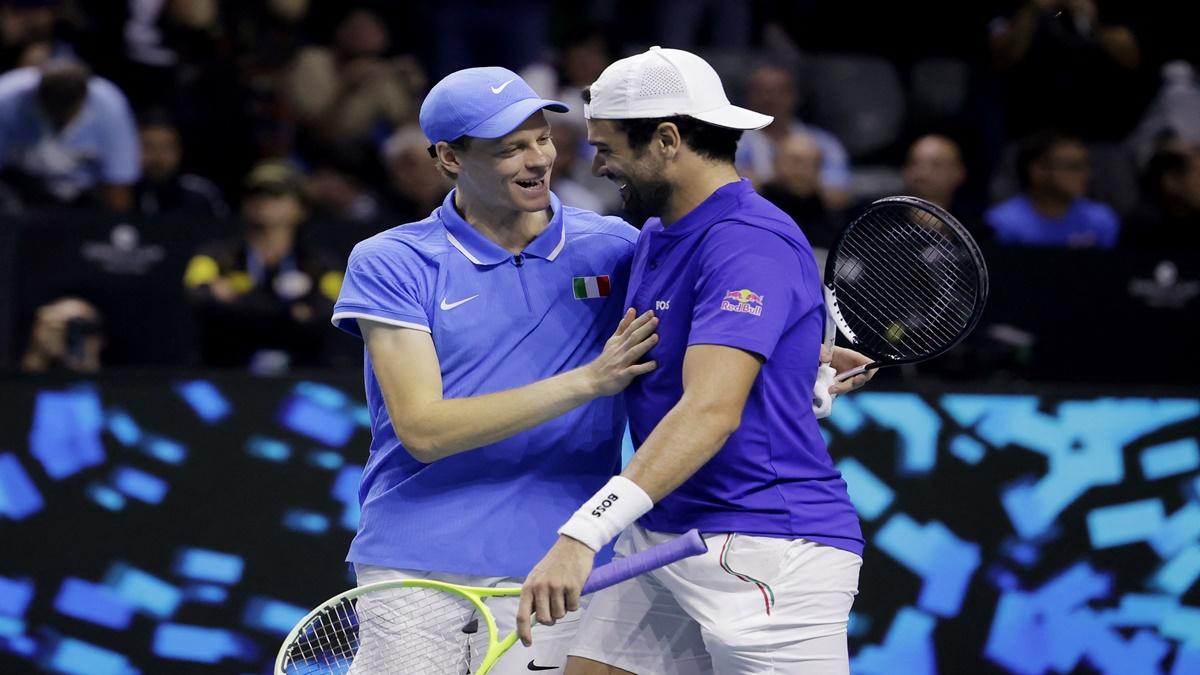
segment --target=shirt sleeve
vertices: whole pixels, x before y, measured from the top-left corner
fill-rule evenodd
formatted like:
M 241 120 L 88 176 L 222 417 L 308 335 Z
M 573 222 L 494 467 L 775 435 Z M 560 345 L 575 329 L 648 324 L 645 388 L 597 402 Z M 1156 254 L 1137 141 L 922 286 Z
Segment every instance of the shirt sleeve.
M 430 332 L 430 320 L 423 301 L 426 284 L 422 270 L 423 263 L 403 245 L 386 248 L 372 242 L 365 242 L 356 246 L 350 257 L 333 312 L 332 323 L 341 330 L 362 337 L 357 319 L 367 319 L 390 325 Z
M 780 338 L 797 320 L 822 302 L 815 261 L 809 253 L 781 235 L 759 227 L 730 222 L 717 225 L 707 235 L 699 253 L 700 272 L 697 278 L 691 328 L 688 344 L 716 344 L 738 348 L 770 358 Z
M 105 136 L 103 141 L 105 149 L 101 163 L 101 179 L 105 184 L 120 185 L 129 185 L 137 182 L 140 177 L 140 143 L 134 118 L 129 105 L 123 94 L 112 85 L 98 82 L 96 86 L 97 90 L 97 99 L 103 108 Z
M 851 181 L 851 175 L 849 157 L 847 152 L 841 142 L 831 133 L 822 130 L 820 134 L 814 134 L 822 153 L 822 161 L 820 171 L 820 181 L 824 187 L 836 189 L 849 189 Z

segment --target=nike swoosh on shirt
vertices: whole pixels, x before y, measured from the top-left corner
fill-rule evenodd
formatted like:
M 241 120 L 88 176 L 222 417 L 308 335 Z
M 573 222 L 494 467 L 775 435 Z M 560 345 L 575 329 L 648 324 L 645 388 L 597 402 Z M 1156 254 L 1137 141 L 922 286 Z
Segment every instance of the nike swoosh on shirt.
M 450 310 L 455 308 L 478 297 L 478 293 L 459 301 L 451 303 L 447 303 L 446 298 L 443 298 L 440 304 L 440 308 L 443 310 Z
M 531 671 L 539 671 L 554 670 L 558 668 L 558 666 L 539 666 L 535 664 L 535 660 L 531 660 L 527 665 L 527 669 Z
M 510 79 L 497 87 L 490 87 L 491 92 L 494 94 L 499 94 L 514 80 Z

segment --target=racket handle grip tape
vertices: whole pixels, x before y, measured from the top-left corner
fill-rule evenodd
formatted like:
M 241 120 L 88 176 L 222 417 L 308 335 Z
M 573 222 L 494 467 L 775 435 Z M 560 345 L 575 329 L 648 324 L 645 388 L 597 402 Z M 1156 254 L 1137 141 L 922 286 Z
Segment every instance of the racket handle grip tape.
M 878 366 L 878 363 L 871 363 L 858 366 L 843 373 L 836 375 L 835 380 L 837 382 L 843 382 L 863 373 L 870 369 Z
M 670 541 L 653 547 L 627 557 L 621 558 L 595 569 L 589 577 L 582 590 L 583 595 L 601 590 L 633 578 L 641 574 L 689 557 L 707 552 L 707 546 L 699 532 L 694 529 Z

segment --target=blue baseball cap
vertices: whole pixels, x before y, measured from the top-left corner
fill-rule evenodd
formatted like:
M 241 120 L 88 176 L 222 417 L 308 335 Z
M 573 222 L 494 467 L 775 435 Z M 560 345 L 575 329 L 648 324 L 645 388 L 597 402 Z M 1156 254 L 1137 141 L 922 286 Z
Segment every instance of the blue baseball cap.
M 497 138 L 509 133 L 541 108 L 559 112 L 569 112 L 568 106 L 562 102 L 540 98 L 528 84 L 511 70 L 499 67 L 480 67 L 460 70 L 445 77 L 432 88 L 422 104 L 419 115 L 420 127 L 430 142 L 451 141 L 463 136 L 482 138 Z

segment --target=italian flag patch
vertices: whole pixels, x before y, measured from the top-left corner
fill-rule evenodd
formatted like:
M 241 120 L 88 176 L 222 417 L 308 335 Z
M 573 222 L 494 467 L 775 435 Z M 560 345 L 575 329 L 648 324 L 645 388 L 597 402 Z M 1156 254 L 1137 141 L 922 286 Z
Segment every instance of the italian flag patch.
M 601 276 L 573 277 L 573 292 L 574 298 L 578 300 L 596 298 L 609 297 L 611 288 L 609 275 L 599 275 Z

